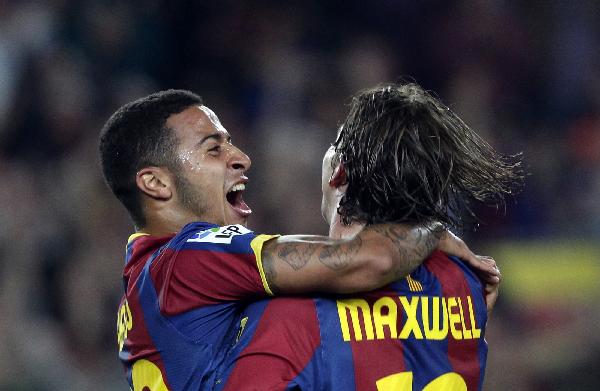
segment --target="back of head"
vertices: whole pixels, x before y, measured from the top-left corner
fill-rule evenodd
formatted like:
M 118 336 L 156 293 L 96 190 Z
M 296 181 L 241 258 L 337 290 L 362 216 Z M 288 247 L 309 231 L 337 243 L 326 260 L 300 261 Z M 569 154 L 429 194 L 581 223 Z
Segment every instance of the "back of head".
M 118 109 L 108 120 L 101 131 L 99 146 L 100 160 L 104 177 L 108 185 L 116 196 L 123 204 L 129 212 L 136 227 L 142 227 L 146 224 L 141 205 L 141 199 L 136 184 L 136 173 L 142 168 L 148 166 L 160 166 L 175 169 L 178 165 L 175 152 L 178 143 L 173 131 L 166 126 L 166 122 L 169 116 L 179 113 L 193 105 L 202 105 L 202 99 L 197 95 L 185 90 L 167 90 L 155 93 L 127 104 Z
M 507 195 L 522 182 L 523 176 L 520 170 L 520 163 L 515 156 L 505 156 L 498 153 L 447 107 L 416 84 L 382 86 L 360 92 L 352 100 L 350 112 L 343 124 L 334 146 L 345 167 L 348 181 L 348 188 L 340 203 L 339 211 L 345 224 L 355 221 L 370 223 L 393 222 L 418 222 L 439 221 L 451 226 L 464 226 L 461 216 L 465 209 L 474 217 L 469 205 L 471 201 L 499 204 L 503 203 Z

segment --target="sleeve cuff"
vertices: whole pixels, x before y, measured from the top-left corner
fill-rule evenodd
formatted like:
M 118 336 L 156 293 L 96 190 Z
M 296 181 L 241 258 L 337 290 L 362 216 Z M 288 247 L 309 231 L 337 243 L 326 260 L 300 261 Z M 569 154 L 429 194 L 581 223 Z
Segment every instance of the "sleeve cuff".
M 254 252 L 257 266 L 264 289 L 268 295 L 273 296 L 274 294 L 270 288 L 264 272 L 262 261 L 262 250 L 264 243 L 272 239 L 279 237 L 281 235 L 266 235 L 262 234 L 257 236 L 251 241 L 250 245 Z

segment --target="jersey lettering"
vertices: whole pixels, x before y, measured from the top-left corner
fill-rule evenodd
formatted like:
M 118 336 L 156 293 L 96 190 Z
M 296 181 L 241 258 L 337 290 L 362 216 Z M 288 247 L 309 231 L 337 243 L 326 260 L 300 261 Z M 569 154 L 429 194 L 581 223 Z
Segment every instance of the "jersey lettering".
M 441 340 L 447 338 L 449 332 L 454 339 L 458 340 L 477 339 L 481 338 L 481 330 L 475 319 L 473 303 L 471 296 L 462 297 L 447 297 L 415 296 L 411 297 L 403 296 L 390 297 L 384 296 L 375 301 L 372 306 L 364 299 L 357 299 L 337 300 L 338 313 L 343 340 L 347 342 L 352 340 L 356 341 L 380 339 L 408 339 L 412 337 L 416 339 Z M 403 326 L 398 334 L 398 325 Z
M 128 333 L 133 327 L 133 321 L 131 311 L 129 306 L 127 300 L 125 300 L 118 310 L 117 325 L 117 340 L 119 348 L 119 351 L 123 349 L 124 341 L 126 340 Z
M 237 235 L 242 235 L 247 234 L 253 232 L 246 228 L 241 225 L 228 225 L 230 226 L 216 227 L 207 230 L 201 231 L 193 235 L 187 242 L 200 242 L 211 243 L 230 244 L 233 237 Z

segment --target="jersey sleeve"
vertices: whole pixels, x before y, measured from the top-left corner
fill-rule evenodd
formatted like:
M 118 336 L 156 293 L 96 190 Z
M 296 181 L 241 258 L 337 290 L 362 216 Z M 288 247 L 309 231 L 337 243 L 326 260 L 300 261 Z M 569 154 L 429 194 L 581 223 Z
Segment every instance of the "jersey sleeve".
M 261 298 L 272 294 L 263 270 L 261 254 L 264 243 L 280 235 L 258 235 L 239 224 L 181 233 L 175 237 L 164 252 L 168 266 L 165 281 L 161 294 L 161 310 L 168 314 L 177 314 L 193 308 L 232 301 Z

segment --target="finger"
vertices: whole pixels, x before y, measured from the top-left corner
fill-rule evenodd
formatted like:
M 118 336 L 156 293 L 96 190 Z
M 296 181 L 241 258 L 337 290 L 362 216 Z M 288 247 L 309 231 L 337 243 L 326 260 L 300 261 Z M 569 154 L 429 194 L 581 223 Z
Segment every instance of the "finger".
M 486 256 L 482 256 L 478 255 L 477 258 L 478 256 L 479 261 L 485 264 L 494 271 L 495 274 L 500 274 L 500 271 L 495 261 L 492 257 Z
M 473 256 L 475 257 L 466 259 L 470 265 L 474 267 L 478 270 L 489 274 L 493 276 L 500 276 L 500 272 L 495 263 L 495 261 L 491 262 L 487 259 L 479 256 Z
M 490 293 L 499 290 L 499 283 L 486 283 L 484 289 L 486 293 Z
M 497 284 L 491 291 L 487 292 L 487 286 L 486 289 L 486 296 L 485 294 L 486 303 L 488 311 L 488 314 L 492 311 L 495 304 L 499 295 L 499 290 Z
M 497 270 L 497 274 L 492 274 L 485 272 L 479 272 L 478 274 L 481 280 L 485 283 L 486 283 L 486 287 L 489 286 L 493 288 L 491 289 L 497 289 L 498 285 L 501 283 L 502 279 L 502 275 Z
M 482 270 L 476 271 L 480 276 L 486 279 L 493 277 L 495 278 L 494 281 L 498 281 L 502 280 L 502 275 L 498 269 L 490 269 L 492 270 L 485 269 L 487 270 Z
M 485 255 L 479 255 L 477 256 L 481 262 L 484 262 L 490 265 L 492 265 L 496 266 L 496 260 L 493 258 L 489 256 Z
M 483 271 L 479 271 L 477 272 L 476 272 L 479 277 L 484 283 L 493 285 L 497 285 L 501 282 L 502 278 L 501 275 L 496 275 Z
M 501 279 L 500 277 L 493 275 L 483 275 L 485 276 L 481 276 L 485 283 L 496 285 L 497 285 L 500 283 Z
M 476 257 L 478 257 L 480 261 L 489 265 L 492 267 L 498 269 L 497 264 L 493 257 L 483 255 L 479 255 Z

